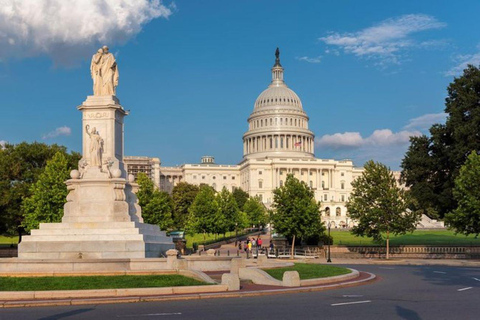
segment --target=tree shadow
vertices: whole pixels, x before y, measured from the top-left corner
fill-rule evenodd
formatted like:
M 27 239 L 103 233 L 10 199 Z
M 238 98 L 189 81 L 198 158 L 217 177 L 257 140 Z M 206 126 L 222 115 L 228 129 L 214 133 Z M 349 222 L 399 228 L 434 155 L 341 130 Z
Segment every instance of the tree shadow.
M 414 269 L 412 274 L 416 275 L 421 276 L 424 280 L 436 285 L 457 286 L 463 286 L 480 287 L 480 281 L 474 280 L 473 278 L 480 279 L 480 268 L 458 267 L 434 266 L 424 266 Z
M 83 309 L 79 309 L 66 312 L 41 318 L 38 319 L 40 320 L 57 320 L 80 314 L 94 310 L 96 309 L 92 308 L 85 308 Z
M 418 313 L 414 311 L 397 305 L 396 307 L 396 311 L 397 315 L 403 319 L 414 320 L 419 320 L 423 319 L 418 315 Z

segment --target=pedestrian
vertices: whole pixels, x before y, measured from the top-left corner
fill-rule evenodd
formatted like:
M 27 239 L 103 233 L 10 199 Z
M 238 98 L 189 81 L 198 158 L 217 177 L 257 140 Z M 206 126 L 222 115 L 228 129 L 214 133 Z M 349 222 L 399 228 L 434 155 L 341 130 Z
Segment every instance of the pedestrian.
M 252 238 L 252 242 L 251 240 L 252 244 L 252 247 L 256 247 L 256 242 L 255 238 Z
M 248 246 L 248 241 L 245 241 L 244 244 L 244 252 L 247 252 Z
M 238 243 L 238 249 L 240 252 L 242 248 L 242 244 L 240 240 Z
M 261 248 L 263 243 L 262 239 L 259 237 L 257 239 L 257 246 Z
M 274 251 L 274 246 L 273 242 L 270 242 L 270 247 L 269 245 L 270 251 L 272 254 Z
M 247 247 L 248 247 L 248 251 L 251 252 L 253 251 L 251 251 L 252 249 L 252 242 L 248 242 Z

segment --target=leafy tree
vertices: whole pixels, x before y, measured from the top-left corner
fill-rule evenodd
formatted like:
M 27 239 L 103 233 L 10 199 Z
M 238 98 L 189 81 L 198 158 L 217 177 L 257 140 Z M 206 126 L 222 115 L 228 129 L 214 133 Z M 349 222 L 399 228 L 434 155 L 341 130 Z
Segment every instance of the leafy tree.
M 31 187 L 37 180 L 39 176 L 44 170 L 47 163 L 57 152 L 63 153 L 67 160 L 68 168 L 76 168 L 80 159 L 80 154 L 73 152 L 68 154 L 65 147 L 56 145 L 47 145 L 43 143 L 28 143 L 24 142 L 16 145 L 7 144 L 2 148 L 0 148 L 0 213 L 3 217 L 0 221 L 0 233 L 7 233 L 12 234 L 18 231 L 20 236 L 23 217 L 22 206 L 23 199 L 31 196 Z
M 168 193 L 163 191 L 155 190 L 152 195 L 150 201 L 142 209 L 142 217 L 144 218 L 144 222 L 150 224 L 157 225 L 163 230 L 167 230 L 172 227 L 174 222 L 172 218 L 173 209 L 174 205 L 172 199 Z
M 198 186 L 184 182 L 179 182 L 173 189 L 172 193 L 172 197 L 174 205 L 174 215 L 173 215 L 175 227 L 181 229 L 185 228 L 188 217 L 188 209 L 192 204 L 199 190 Z
M 323 233 L 325 229 L 320 219 L 320 203 L 315 200 L 314 194 L 310 187 L 305 182 L 301 182 L 292 175 L 288 175 L 283 187 L 278 188 L 273 191 L 274 197 L 274 201 L 273 205 L 275 212 L 272 216 L 272 222 L 276 231 L 287 237 L 293 238 L 291 252 L 293 258 L 294 252 L 295 237 L 305 238 Z
M 453 190 L 456 178 L 459 174 L 460 167 L 464 164 L 468 154 L 472 150 L 480 150 L 480 136 L 478 132 L 480 125 L 480 69 L 470 64 L 464 71 L 462 76 L 457 78 L 449 85 L 445 111 L 448 116 L 445 124 L 435 124 L 430 129 L 430 137 L 424 136 L 412 138 L 411 145 L 402 162 L 402 179 L 410 189 L 413 197 L 417 200 L 418 205 L 412 209 L 422 209 L 424 213 L 431 216 L 443 218 L 446 213 L 451 212 L 457 207 L 457 202 L 453 196 Z
M 265 207 L 258 197 L 251 197 L 246 201 L 242 210 L 246 213 L 249 225 L 252 226 L 262 227 L 266 225 L 267 220 L 266 209 Z
M 245 203 L 248 199 L 249 198 L 249 194 L 240 188 L 239 189 L 238 187 L 233 189 L 233 192 L 232 192 L 237 204 L 239 209 L 242 209 Z
M 51 160 L 47 161 L 45 169 L 39 176 L 35 184 L 31 185 L 30 191 L 31 195 L 23 200 L 22 208 L 24 213 L 23 225 L 27 230 L 38 229 L 40 222 L 60 222 L 64 212 L 64 206 L 68 192 L 66 187 L 65 182 L 69 177 L 70 170 L 66 156 L 62 152 L 57 152 Z
M 217 202 L 215 198 L 215 191 L 209 186 L 205 185 L 201 185 L 198 193 L 189 209 L 189 217 L 187 223 L 187 231 L 190 233 L 204 233 L 204 242 L 205 240 L 206 233 L 210 233 L 215 231 L 214 227 L 216 222 L 215 220 L 217 217 L 218 206 Z
M 459 175 L 455 181 L 455 187 L 453 190 L 453 195 L 458 203 L 458 207 L 446 215 L 445 219 L 447 224 L 458 233 L 461 233 L 465 235 L 474 234 L 478 237 L 480 230 L 480 191 L 479 187 L 480 183 L 480 157 L 476 152 L 472 152 L 468 157 L 464 165 L 461 167 Z
M 421 215 L 420 213 L 413 211 L 407 209 L 411 201 L 406 191 L 397 186 L 396 180 L 392 172 L 383 164 L 374 162 L 371 160 L 366 163 L 363 174 L 352 182 L 353 190 L 346 205 L 350 217 L 357 221 L 357 225 L 353 227 L 351 231 L 353 235 L 372 237 L 377 241 L 383 240 L 383 233 L 386 233 L 386 258 L 389 259 L 389 241 L 390 233 L 397 234 L 403 234 L 414 231 Z
M 143 208 L 145 208 L 151 200 L 153 197 L 155 191 L 155 187 L 153 182 L 145 173 L 141 172 L 139 172 L 137 176 L 137 182 L 139 186 L 139 189 L 137 193 L 137 199 L 138 197 L 140 207 L 142 207 L 142 211 L 143 213 Z
M 235 199 L 232 193 L 228 191 L 224 186 L 222 191 L 216 195 L 216 200 L 218 209 L 215 224 L 215 232 L 221 234 L 221 233 L 225 234 L 226 232 L 235 230 L 235 225 L 238 219 L 240 212 Z

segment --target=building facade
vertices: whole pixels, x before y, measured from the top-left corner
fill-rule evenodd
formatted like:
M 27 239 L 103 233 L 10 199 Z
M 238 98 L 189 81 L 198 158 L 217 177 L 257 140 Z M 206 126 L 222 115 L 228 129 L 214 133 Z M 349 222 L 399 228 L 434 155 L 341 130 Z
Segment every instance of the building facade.
M 275 63 L 271 70 L 272 76 L 271 83 L 256 99 L 253 110 L 248 119 L 248 129 L 243 136 L 243 158 L 237 165 L 217 165 L 212 156 L 204 156 L 199 164 L 185 164 L 174 167 L 166 167 L 158 166 L 158 172 L 151 175 L 160 189 L 170 192 L 177 183 L 184 181 L 195 185 L 208 184 L 218 191 L 224 187 L 230 190 L 239 187 L 253 196 L 258 196 L 266 206 L 270 207 L 273 201 L 273 190 L 283 185 L 288 174 L 291 174 L 308 185 L 314 191 L 315 197 L 322 205 L 321 210 L 323 221 L 330 221 L 334 227 L 350 227 L 354 223 L 349 220 L 345 206 L 351 191 L 351 182 L 362 173 L 363 168 L 356 168 L 351 160 L 339 160 L 315 158 L 314 134 L 309 128 L 309 119 L 298 96 L 284 81 L 284 69 L 280 62 L 279 52 L 277 50 Z

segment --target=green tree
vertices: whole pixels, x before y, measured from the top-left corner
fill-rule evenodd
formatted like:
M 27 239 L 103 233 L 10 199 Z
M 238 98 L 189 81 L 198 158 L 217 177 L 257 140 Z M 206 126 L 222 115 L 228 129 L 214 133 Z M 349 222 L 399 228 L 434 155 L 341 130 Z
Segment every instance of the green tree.
M 231 192 L 229 192 L 224 186 L 222 191 L 216 195 L 217 211 L 215 222 L 215 232 L 220 234 L 224 234 L 229 231 L 235 231 L 235 225 L 238 220 L 238 216 L 240 212 L 235 199 Z
M 403 234 L 414 231 L 421 215 L 420 213 L 414 211 L 408 210 L 410 203 L 410 199 L 407 192 L 401 188 L 397 186 L 396 180 L 392 172 L 383 164 L 374 162 L 371 160 L 365 164 L 363 174 L 352 182 L 353 189 L 346 206 L 350 217 L 357 221 L 357 225 L 353 227 L 351 231 L 353 235 L 372 237 L 377 241 L 382 241 L 384 232 L 386 235 L 386 258 L 389 259 L 389 245 L 390 233 L 395 234 Z
M 187 231 L 190 233 L 204 233 L 204 242 L 205 240 L 206 233 L 211 233 L 215 231 L 215 220 L 217 216 L 218 206 L 215 197 L 215 192 L 210 186 L 206 185 L 201 185 L 198 193 L 189 209 L 189 217 L 187 223 Z
M 271 218 L 275 230 L 287 237 L 292 238 L 292 246 L 291 250 L 292 258 L 294 255 L 295 238 L 306 238 L 323 233 L 325 229 L 320 219 L 320 203 L 315 200 L 314 194 L 310 187 L 305 182 L 301 182 L 292 175 L 288 175 L 283 187 L 278 188 L 273 191 L 274 197 L 273 207 L 275 211 Z
M 255 226 L 259 228 L 265 226 L 267 221 L 266 209 L 262 202 L 260 201 L 259 197 L 251 197 L 246 201 L 244 205 L 243 210 L 246 214 L 248 222 L 250 226 Z
M 139 189 L 136 195 L 139 201 L 139 204 L 142 209 L 147 206 L 153 197 L 155 191 L 155 187 L 153 182 L 145 173 L 141 172 L 139 172 L 137 176 L 136 182 L 138 183 L 139 187 Z
M 80 159 L 80 154 L 73 152 L 68 154 L 65 147 L 56 145 L 47 145 L 43 143 L 28 143 L 24 142 L 16 145 L 7 144 L 0 149 L 0 212 L 2 216 L 0 220 L 0 233 L 6 233 L 13 234 L 18 231 L 20 235 L 23 218 L 22 203 L 24 199 L 31 196 L 32 185 L 36 182 L 39 176 L 44 170 L 47 163 L 57 152 L 63 153 L 66 157 L 69 168 L 76 168 Z
M 47 161 L 45 169 L 39 176 L 37 181 L 31 186 L 30 191 L 31 195 L 23 200 L 22 208 L 24 213 L 23 225 L 28 231 L 38 228 L 40 223 L 45 222 L 60 222 L 64 212 L 64 206 L 68 192 L 66 186 L 65 181 L 69 178 L 70 168 L 65 154 L 61 152 L 57 152 L 51 160 Z
M 233 189 L 233 192 L 232 192 L 237 204 L 239 209 L 242 209 L 245 203 L 248 199 L 249 198 L 249 194 L 238 187 L 237 187 Z
M 453 194 L 459 206 L 451 212 L 447 214 L 445 218 L 446 224 L 456 232 L 461 233 L 465 235 L 474 234 L 478 237 L 480 230 L 480 191 L 479 187 L 480 183 L 480 157 L 476 152 L 472 152 L 468 157 L 464 165 L 461 167 L 459 175 L 455 181 L 455 187 L 453 190 Z
M 161 230 L 168 230 L 173 226 L 174 222 L 172 216 L 174 204 L 172 199 L 168 193 L 163 191 L 155 190 L 152 195 L 150 200 L 142 209 L 142 217 L 144 218 L 144 222 L 149 224 L 158 225 Z
M 186 225 L 189 213 L 188 210 L 192 204 L 199 190 L 198 186 L 184 182 L 179 182 L 173 189 L 172 193 L 172 197 L 174 204 L 174 221 L 175 227 L 180 229 L 184 229 Z
M 478 132 L 480 124 L 480 69 L 470 64 L 464 71 L 462 76 L 455 79 L 448 87 L 448 95 L 445 101 L 445 111 L 448 117 L 445 124 L 435 124 L 430 129 L 430 137 L 424 136 L 412 138 L 411 145 L 402 162 L 402 179 L 410 189 L 412 196 L 416 199 L 418 204 L 414 209 L 420 209 L 430 216 L 443 218 L 446 213 L 451 212 L 458 206 L 453 193 L 456 178 L 459 174 L 460 167 L 464 164 L 467 156 L 471 150 L 480 150 L 480 136 Z

